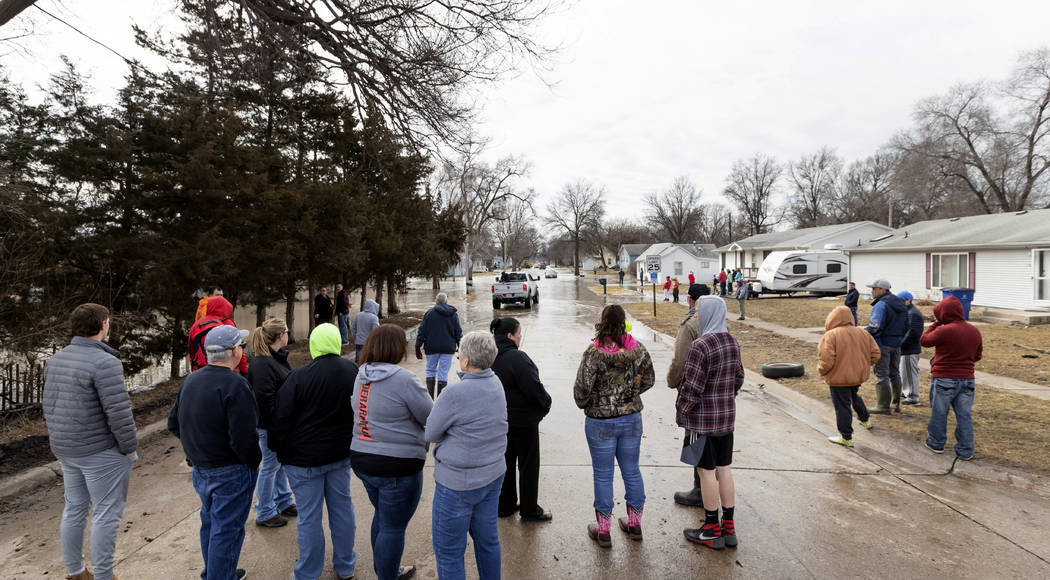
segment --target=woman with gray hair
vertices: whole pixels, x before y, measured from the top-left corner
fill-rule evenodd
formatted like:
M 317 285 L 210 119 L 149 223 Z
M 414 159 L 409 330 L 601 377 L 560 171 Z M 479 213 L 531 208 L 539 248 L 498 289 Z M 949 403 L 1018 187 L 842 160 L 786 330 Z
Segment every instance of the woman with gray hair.
M 417 359 L 423 360 L 423 351 L 426 351 L 426 382 L 428 391 L 433 399 L 440 394 L 447 384 L 453 356 L 463 335 L 456 308 L 447 303 L 447 294 L 440 293 L 435 296 L 435 306 L 426 312 L 418 328 L 415 349 Z
M 459 579 L 465 577 L 464 556 L 468 531 L 473 540 L 479 578 L 500 579 L 501 553 L 497 522 L 498 502 L 506 469 L 504 457 L 508 427 L 506 401 L 502 384 L 490 368 L 498 353 L 493 336 L 486 332 L 471 332 L 462 339 L 459 350 L 460 382 L 447 387 L 435 404 L 426 424 L 425 439 L 434 444 L 436 486 L 432 514 L 432 535 L 439 579 Z

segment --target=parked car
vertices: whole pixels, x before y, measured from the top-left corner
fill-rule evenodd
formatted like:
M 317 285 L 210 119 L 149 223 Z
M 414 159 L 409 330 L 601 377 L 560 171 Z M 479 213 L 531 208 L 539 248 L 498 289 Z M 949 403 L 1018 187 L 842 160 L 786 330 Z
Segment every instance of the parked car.
M 526 308 L 531 308 L 533 303 L 538 303 L 538 286 L 535 282 L 540 279 L 528 272 L 504 272 L 496 279 L 496 283 L 491 286 L 493 309 L 499 309 L 502 304 L 523 303 Z
M 550 268 L 545 270 L 545 278 L 557 278 L 558 276 L 557 271 L 552 268 Z

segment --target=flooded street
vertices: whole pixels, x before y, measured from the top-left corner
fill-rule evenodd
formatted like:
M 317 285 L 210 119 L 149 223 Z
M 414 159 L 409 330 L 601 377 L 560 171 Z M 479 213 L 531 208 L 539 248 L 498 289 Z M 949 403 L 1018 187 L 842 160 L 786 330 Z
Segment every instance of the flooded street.
M 675 423 L 675 391 L 666 388 L 665 377 L 671 356 L 671 344 L 635 321 L 635 336 L 650 350 L 657 372 L 657 384 L 646 394 L 641 462 L 646 491 L 643 542 L 632 542 L 614 526 L 612 549 L 600 549 L 587 537 L 586 526 L 593 518 L 590 456 L 584 436 L 584 415 L 573 402 L 572 388 L 580 358 L 605 300 L 588 290 L 594 278 L 576 280 L 563 271 L 558 279 L 540 279 L 539 303 L 530 309 L 516 307 L 492 308 L 488 277 L 478 277 L 470 294 L 461 279 L 442 283 L 466 330 L 486 330 L 494 315 L 516 317 L 524 327 L 522 347 L 534 360 L 553 399 L 552 411 L 540 425 L 542 457 L 539 502 L 555 514 L 550 523 L 520 523 L 516 517 L 499 520 L 505 579 L 592 578 L 724 578 L 932 577 L 981 578 L 992 577 L 1044 578 L 1050 576 L 1050 547 L 1044 537 L 1050 526 L 1050 501 L 1035 490 L 950 475 L 943 458 L 917 452 L 915 445 L 878 430 L 858 435 L 857 452 L 826 444 L 825 435 L 834 429 L 833 417 L 817 415 L 806 405 L 773 395 L 751 374 L 739 398 L 733 468 L 736 481 L 738 548 L 717 552 L 685 542 L 681 529 L 701 525 L 703 510 L 674 505 L 671 495 L 692 485 L 690 468 L 679 462 L 681 434 Z M 123 579 L 198 578 L 201 564 L 197 538 L 199 505 L 178 442 L 168 435 L 139 452 L 143 458 L 134 470 L 123 532 L 118 538 L 117 571 Z M 0 521 L 0 554 L 4 578 L 63 577 L 57 530 L 63 502 L 60 485 L 26 498 Z M 286 579 L 297 557 L 294 523 L 279 529 L 259 529 L 249 522 L 240 564 L 253 579 Z M 433 485 L 431 458 L 425 471 L 422 501 L 409 527 L 403 563 L 418 566 L 417 578 L 436 579 L 430 532 Z M 351 479 L 357 520 L 357 578 L 373 578 L 369 533 L 372 509 L 357 477 Z M 419 282 L 406 295 L 403 307 L 422 311 L 434 301 L 428 282 Z M 616 476 L 614 517 L 625 515 L 622 482 Z M 411 357 L 404 366 L 423 377 L 423 363 Z M 468 578 L 476 578 L 472 550 L 467 547 Z M 324 578 L 335 578 L 329 563 Z

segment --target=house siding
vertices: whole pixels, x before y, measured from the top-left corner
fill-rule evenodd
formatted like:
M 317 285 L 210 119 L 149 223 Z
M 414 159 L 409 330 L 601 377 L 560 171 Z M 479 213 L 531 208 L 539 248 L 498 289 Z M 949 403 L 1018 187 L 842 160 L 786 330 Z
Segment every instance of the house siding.
M 870 289 L 866 286 L 877 279 L 885 279 L 889 281 L 895 294 L 906 289 L 912 293 L 916 299 L 940 300 L 940 289 L 926 290 L 926 260 L 924 251 L 914 253 L 855 253 L 850 255 L 850 273 L 849 280 L 855 282 L 861 293 L 870 294 Z M 978 282 L 981 274 L 978 270 Z

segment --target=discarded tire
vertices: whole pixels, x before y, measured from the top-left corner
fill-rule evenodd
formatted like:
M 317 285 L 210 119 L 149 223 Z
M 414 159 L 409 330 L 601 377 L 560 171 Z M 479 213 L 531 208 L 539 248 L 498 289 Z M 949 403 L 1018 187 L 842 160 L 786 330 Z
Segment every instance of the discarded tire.
M 785 378 L 800 377 L 804 375 L 804 365 L 800 363 L 784 362 L 772 362 L 763 364 L 762 369 L 762 375 L 767 378 Z

